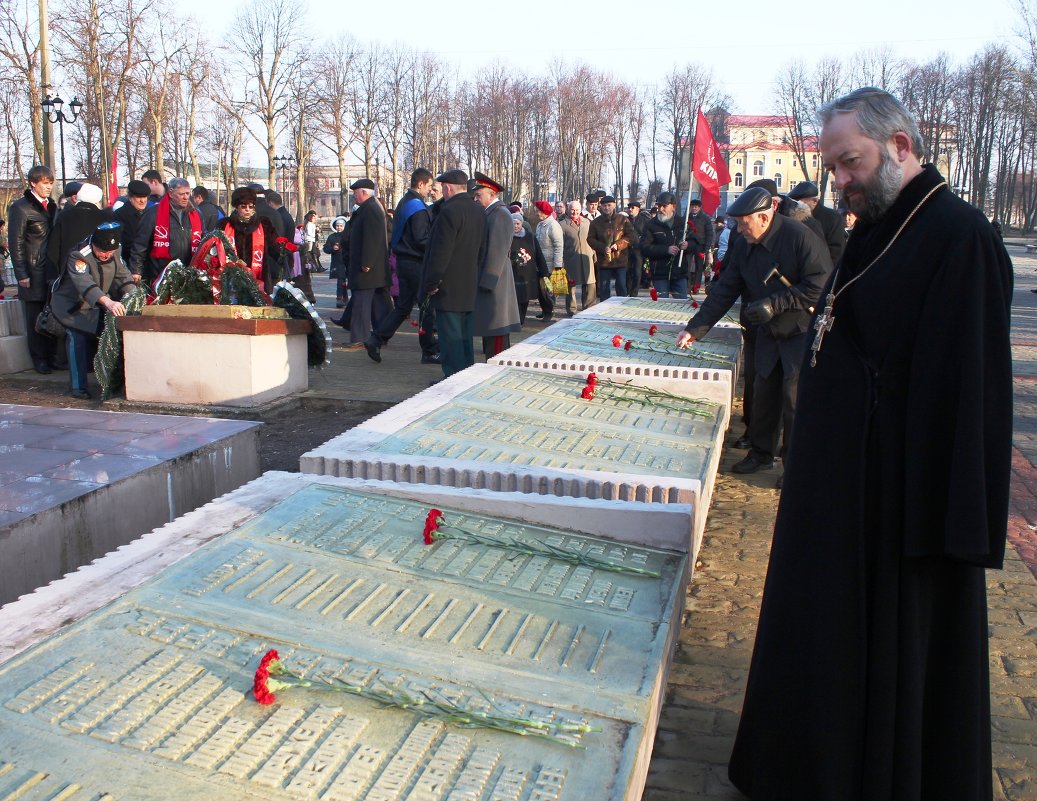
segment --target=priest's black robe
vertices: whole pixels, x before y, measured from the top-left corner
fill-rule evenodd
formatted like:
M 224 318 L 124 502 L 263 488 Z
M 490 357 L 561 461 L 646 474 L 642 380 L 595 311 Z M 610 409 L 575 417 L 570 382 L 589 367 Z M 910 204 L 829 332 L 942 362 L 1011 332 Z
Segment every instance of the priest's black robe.
M 943 180 L 931 165 L 907 184 L 885 217 L 872 225 L 857 223 L 834 278 L 836 291 L 856 275 L 862 276 L 834 302 L 834 322 L 811 368 L 807 351 L 745 700 L 729 772 L 734 784 L 756 801 L 975 801 L 992 798 L 992 785 L 985 568 L 1000 568 L 1004 555 L 1010 474 L 1012 398 L 1009 328 L 1012 285 L 1011 262 L 984 215 L 941 187 L 928 199 L 887 252 L 864 274 L 922 198 Z

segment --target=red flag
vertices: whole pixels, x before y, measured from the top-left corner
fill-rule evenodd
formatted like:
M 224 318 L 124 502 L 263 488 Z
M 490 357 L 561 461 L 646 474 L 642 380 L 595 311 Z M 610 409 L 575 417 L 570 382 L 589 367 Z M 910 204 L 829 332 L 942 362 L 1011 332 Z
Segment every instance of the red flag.
M 108 202 L 109 206 L 114 204 L 119 196 L 117 176 L 118 150 L 113 150 L 110 176 L 108 192 Z
M 712 134 L 708 123 L 700 107 L 698 115 L 693 153 L 693 175 L 700 183 L 703 210 L 712 217 L 721 203 L 719 189 L 731 182 L 731 177 Z

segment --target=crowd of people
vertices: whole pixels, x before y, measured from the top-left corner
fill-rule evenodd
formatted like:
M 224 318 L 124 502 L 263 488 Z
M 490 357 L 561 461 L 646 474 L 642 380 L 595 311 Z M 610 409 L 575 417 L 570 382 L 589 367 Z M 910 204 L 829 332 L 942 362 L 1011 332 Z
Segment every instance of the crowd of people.
M 59 202 L 53 199 L 54 175 L 49 166 L 35 165 L 27 173 L 27 189 L 9 206 L 4 256 L 9 254 L 24 315 L 29 353 L 35 370 L 43 375 L 58 370 L 69 370 L 69 394 L 79 399 L 91 398 L 86 379 L 108 311 L 120 317 L 126 311 L 119 299 L 141 284 L 154 289 L 167 266 L 175 260 L 189 264 L 207 232 L 220 231 L 230 240 L 245 267 L 268 294 L 279 279 L 287 278 L 315 302 L 308 268 L 287 264 L 279 241 L 304 242 L 308 232 L 315 227 L 315 213 L 299 228 L 277 194 L 254 183 L 233 191 L 229 215 L 213 201 L 207 189 L 175 176 L 165 183 L 160 172 L 150 169 L 128 184 L 126 193 L 104 208 L 102 188 L 87 182 L 72 181 L 64 185 Z

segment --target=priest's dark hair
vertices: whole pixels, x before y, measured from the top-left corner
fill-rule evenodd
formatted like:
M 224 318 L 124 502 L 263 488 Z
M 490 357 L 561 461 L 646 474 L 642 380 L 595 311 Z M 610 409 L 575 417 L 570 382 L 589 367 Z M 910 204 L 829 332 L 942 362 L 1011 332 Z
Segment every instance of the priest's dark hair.
M 827 103 L 819 109 L 818 116 L 823 126 L 828 123 L 838 114 L 856 112 L 856 120 L 863 134 L 883 145 L 898 131 L 906 132 L 910 139 L 913 154 L 921 160 L 924 156 L 924 148 L 917 124 L 911 114 L 901 102 L 890 93 L 874 87 L 863 87 Z
M 433 179 L 433 174 L 428 169 L 419 167 L 412 172 L 410 180 L 410 187 L 415 188 L 422 183 Z

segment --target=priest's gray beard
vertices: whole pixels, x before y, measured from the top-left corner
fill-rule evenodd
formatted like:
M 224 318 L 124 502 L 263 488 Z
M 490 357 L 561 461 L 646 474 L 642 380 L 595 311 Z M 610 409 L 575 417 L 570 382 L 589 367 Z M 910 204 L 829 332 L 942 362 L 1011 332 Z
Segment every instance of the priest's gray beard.
M 866 180 L 859 182 L 852 182 L 843 188 L 851 209 L 865 222 L 874 222 L 884 216 L 900 193 L 903 174 L 903 167 L 894 160 L 883 146 L 880 150 L 880 164 L 877 170 Z M 854 196 L 849 193 L 860 193 Z
M 664 214 L 661 210 L 657 213 L 657 219 L 661 222 L 665 223 L 669 223 L 673 219 L 675 212 L 672 212 L 668 215 Z

